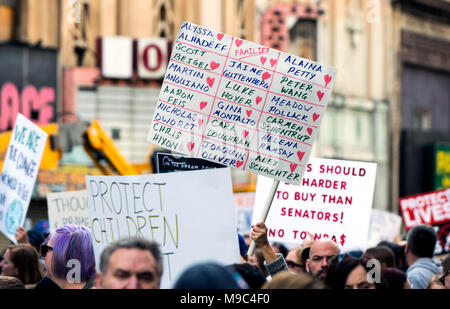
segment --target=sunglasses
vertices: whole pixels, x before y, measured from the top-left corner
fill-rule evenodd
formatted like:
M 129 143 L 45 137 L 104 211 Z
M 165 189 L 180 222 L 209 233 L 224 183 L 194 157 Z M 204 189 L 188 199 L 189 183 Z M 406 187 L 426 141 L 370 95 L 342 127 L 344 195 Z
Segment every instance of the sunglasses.
M 45 244 L 42 244 L 40 247 L 41 256 L 45 258 L 48 252 L 48 251 L 53 250 L 53 247 L 51 247 Z
M 288 260 L 287 262 L 286 260 L 286 263 L 289 268 L 300 267 L 300 268 L 303 267 L 303 266 L 292 261 Z

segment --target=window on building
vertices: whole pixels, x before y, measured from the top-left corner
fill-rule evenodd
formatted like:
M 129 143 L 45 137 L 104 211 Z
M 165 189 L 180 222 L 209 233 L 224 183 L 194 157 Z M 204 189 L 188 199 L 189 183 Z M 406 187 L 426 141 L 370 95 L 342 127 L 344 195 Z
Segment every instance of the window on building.
M 298 19 L 296 23 L 291 27 L 289 31 L 290 39 L 289 44 L 289 48 L 288 52 L 301 57 L 304 58 L 310 59 L 315 61 L 317 58 L 317 24 L 316 20 L 308 19 Z
M 428 109 L 424 109 L 418 108 L 414 110 L 413 119 L 413 129 L 421 131 L 430 131 L 432 127 L 432 114 L 430 110 Z
M 8 41 L 13 40 L 16 36 L 17 27 L 18 23 L 18 13 L 17 15 L 19 2 L 18 0 L 0 0 L 0 41 Z

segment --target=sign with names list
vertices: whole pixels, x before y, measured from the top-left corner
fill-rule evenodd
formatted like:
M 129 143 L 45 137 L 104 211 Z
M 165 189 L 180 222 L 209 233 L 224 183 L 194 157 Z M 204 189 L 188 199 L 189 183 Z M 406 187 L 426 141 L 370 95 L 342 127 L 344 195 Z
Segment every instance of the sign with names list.
M 173 49 L 147 139 L 152 143 L 182 154 L 204 159 L 285 182 L 298 185 L 302 177 L 330 97 L 337 73 L 337 69 L 283 52 L 198 26 L 184 21 L 175 40 Z

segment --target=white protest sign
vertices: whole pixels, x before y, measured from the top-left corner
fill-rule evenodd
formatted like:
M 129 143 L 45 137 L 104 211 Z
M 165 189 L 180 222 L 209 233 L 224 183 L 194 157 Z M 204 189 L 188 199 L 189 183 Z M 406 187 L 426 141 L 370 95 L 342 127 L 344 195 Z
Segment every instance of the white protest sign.
M 90 226 L 93 236 L 94 249 L 97 263 L 102 250 L 109 244 L 122 238 L 138 236 L 159 242 L 163 257 L 164 267 L 161 288 L 170 288 L 177 277 L 185 268 L 194 263 L 208 260 L 226 264 L 239 263 L 240 260 L 232 191 L 231 174 L 228 168 L 147 175 L 119 176 L 86 176 L 86 180 L 90 218 Z
M 299 184 L 306 166 L 336 78 L 337 69 L 228 35 L 212 31 L 184 21 L 177 35 L 147 139 L 152 143 L 183 154 L 208 160 L 290 183 Z
M 47 204 L 50 229 L 52 232 L 63 225 L 70 224 L 74 224 L 89 227 L 89 215 L 87 201 L 87 192 L 85 189 L 80 191 L 72 191 L 52 193 L 47 193 Z
M 14 236 L 17 228 L 22 225 L 25 219 L 28 209 L 45 146 L 48 135 L 24 116 L 20 112 L 17 116 L 0 177 L 0 231 L 6 235 L 13 243 L 17 242 Z
M 366 248 L 376 173 L 376 164 L 360 162 L 312 158 L 308 162 L 306 171 L 300 186 L 296 186 L 285 183 L 280 183 L 275 195 L 269 214 L 265 223 L 269 230 L 268 234 L 269 240 L 296 244 L 300 244 L 305 240 L 309 240 L 308 231 L 317 239 L 326 238 L 331 238 L 342 248 L 348 249 L 357 247 Z M 272 180 L 258 175 L 256 192 L 255 205 L 252 221 L 254 225 L 259 217 L 267 192 L 272 184 Z
M 395 237 L 400 235 L 400 231 L 402 222 L 402 217 L 398 215 L 388 212 L 376 209 L 372 209 L 371 214 L 369 229 L 368 242 L 367 247 L 375 247 L 379 242 L 384 241 L 388 241 L 393 242 Z

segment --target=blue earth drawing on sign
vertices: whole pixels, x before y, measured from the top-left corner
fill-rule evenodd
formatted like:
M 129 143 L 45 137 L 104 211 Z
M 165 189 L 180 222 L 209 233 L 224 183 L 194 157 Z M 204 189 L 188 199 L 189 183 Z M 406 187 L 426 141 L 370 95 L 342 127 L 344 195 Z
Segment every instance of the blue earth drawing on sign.
M 16 230 L 20 225 L 23 214 L 23 208 L 22 203 L 18 200 L 14 200 L 9 206 L 7 212 L 6 211 L 5 222 L 6 230 L 11 234 L 15 234 Z

